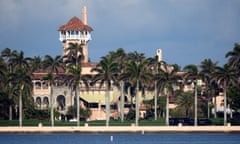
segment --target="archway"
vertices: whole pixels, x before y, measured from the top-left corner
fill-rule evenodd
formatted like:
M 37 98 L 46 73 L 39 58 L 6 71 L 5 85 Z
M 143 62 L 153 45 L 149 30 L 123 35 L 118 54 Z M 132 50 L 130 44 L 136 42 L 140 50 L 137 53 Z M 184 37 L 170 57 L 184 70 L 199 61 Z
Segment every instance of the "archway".
M 61 111 L 64 110 L 65 110 L 66 103 L 65 100 L 66 102 L 65 97 L 66 96 L 60 95 L 58 96 L 57 97 L 57 109 Z

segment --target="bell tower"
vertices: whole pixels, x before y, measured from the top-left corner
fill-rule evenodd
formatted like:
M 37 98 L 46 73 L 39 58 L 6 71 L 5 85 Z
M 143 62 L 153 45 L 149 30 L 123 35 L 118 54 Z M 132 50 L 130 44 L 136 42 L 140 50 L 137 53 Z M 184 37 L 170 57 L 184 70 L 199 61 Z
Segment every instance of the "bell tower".
M 76 43 L 81 44 L 83 48 L 83 52 L 84 58 L 83 63 L 87 63 L 88 61 L 88 43 L 91 39 L 91 31 L 93 31 L 93 29 L 89 26 L 87 24 L 87 11 L 86 6 L 83 6 L 82 11 L 82 21 L 77 17 L 75 16 L 69 20 L 66 24 L 63 25 L 58 28 L 59 34 L 59 40 L 62 42 L 63 46 L 63 55 L 65 55 L 67 54 L 66 50 L 68 47 L 70 42 L 71 43 Z

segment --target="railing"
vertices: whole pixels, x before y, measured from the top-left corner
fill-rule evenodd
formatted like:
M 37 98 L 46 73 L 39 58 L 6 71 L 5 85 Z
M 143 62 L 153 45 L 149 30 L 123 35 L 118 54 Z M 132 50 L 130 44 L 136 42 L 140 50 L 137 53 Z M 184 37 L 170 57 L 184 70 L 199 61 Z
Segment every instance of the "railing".
M 87 41 L 91 40 L 91 35 L 60 35 L 60 39 L 61 41 L 64 40 L 76 39 L 81 40 Z

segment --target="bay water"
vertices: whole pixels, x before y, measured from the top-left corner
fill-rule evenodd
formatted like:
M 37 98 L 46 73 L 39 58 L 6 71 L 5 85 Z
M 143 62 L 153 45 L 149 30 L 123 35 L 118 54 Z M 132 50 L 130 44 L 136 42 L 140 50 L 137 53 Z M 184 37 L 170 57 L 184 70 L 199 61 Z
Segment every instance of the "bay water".
M 21 134 L 17 133 L 13 134 L 14 133 L 8 134 L 0 134 L 0 144 L 240 144 L 240 133 L 144 133 L 146 134 L 140 133 L 106 133 L 102 134 L 102 133 L 97 134 L 81 133 L 58 133 L 28 134 Z

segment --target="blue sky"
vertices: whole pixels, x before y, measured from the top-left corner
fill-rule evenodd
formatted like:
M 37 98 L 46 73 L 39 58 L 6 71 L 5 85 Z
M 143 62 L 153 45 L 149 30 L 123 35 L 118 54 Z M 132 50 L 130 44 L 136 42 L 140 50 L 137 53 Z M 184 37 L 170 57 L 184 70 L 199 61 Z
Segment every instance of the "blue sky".
M 123 48 L 128 52 L 137 51 L 144 54 L 148 57 L 154 56 L 158 48 L 161 48 L 163 52 L 163 59 L 170 64 L 176 63 L 182 66 L 189 64 L 198 64 L 206 58 L 210 58 L 214 61 L 218 61 L 222 64 L 226 63 L 225 53 L 233 49 L 234 43 L 240 43 L 240 0 L 0 0 L 0 50 L 8 47 L 15 50 L 23 50 L 26 56 L 43 56 L 47 54 L 54 56 L 62 54 L 62 46 L 58 38 L 58 27 L 64 24 L 74 16 L 81 18 L 81 7 L 86 4 L 88 13 L 88 23 L 94 30 L 92 33 L 92 40 L 89 44 L 89 56 L 92 61 L 99 61 L 101 56 L 105 56 L 108 52 L 119 48 Z

